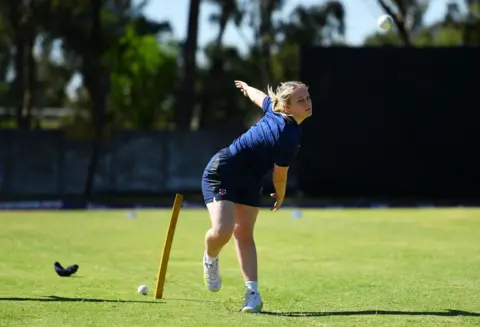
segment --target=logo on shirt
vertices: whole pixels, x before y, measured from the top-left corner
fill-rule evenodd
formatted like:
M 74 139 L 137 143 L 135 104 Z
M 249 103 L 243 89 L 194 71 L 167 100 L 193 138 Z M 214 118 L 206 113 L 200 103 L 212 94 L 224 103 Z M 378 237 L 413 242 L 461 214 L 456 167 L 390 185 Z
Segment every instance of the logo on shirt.
M 218 193 L 223 196 L 224 195 L 228 192 L 226 190 L 222 188 L 223 189 L 219 189 Z

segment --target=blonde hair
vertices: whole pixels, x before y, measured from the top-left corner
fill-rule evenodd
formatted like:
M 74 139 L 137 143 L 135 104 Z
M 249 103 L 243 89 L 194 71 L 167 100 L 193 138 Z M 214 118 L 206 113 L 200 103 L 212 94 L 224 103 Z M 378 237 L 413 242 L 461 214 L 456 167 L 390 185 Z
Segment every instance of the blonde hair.
M 286 105 L 290 104 L 292 94 L 294 90 L 301 87 L 308 88 L 304 83 L 297 81 L 289 81 L 281 83 L 274 92 L 270 84 L 268 87 L 268 95 L 271 99 L 272 103 L 273 111 L 282 115 L 285 119 L 290 119 L 291 115 L 285 109 Z

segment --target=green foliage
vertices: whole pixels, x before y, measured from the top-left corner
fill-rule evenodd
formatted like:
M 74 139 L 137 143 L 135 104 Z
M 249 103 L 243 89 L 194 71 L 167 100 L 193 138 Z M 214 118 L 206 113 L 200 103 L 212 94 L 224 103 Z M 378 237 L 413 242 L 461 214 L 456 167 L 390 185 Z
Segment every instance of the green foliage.
M 66 105 L 68 100 L 65 89 L 71 78 L 74 73 L 74 71 L 67 61 L 63 60 L 61 61 L 53 59 L 52 56 L 53 49 L 52 44 L 45 40 L 42 45 L 41 49 L 36 57 L 37 68 L 36 105 L 38 107 L 53 107 L 60 108 Z
M 200 69 L 197 84 L 197 98 L 200 105 L 200 113 L 197 127 L 202 128 L 214 128 L 225 127 L 229 125 L 240 125 L 249 118 L 251 112 L 258 112 L 258 109 L 253 107 L 246 101 L 244 96 L 233 87 L 234 79 L 249 80 L 253 86 L 252 77 L 258 76 L 258 66 L 251 57 L 247 58 L 242 58 L 236 48 L 232 47 L 220 47 L 214 42 L 206 47 L 205 52 L 208 59 L 207 67 Z
M 442 47 L 461 46 L 463 39 L 463 33 L 462 29 L 454 26 L 432 26 L 421 30 L 414 40 L 415 46 L 431 46 Z
M 209 20 L 219 30 L 206 48 L 188 50 L 202 53 L 205 60 L 196 68 L 195 91 L 195 111 L 177 107 L 180 79 L 185 77 L 179 60 L 182 54 L 178 42 L 170 39 L 171 25 L 167 22 L 150 21 L 142 12 L 146 0 L 136 5 L 131 1 L 53 0 L 35 1 L 28 4 L 12 0 L 0 2 L 0 106 L 21 107 L 19 97 L 28 93 L 27 86 L 11 83 L 15 73 L 15 48 L 21 40 L 18 27 L 11 15 L 12 11 L 31 9 L 28 22 L 35 31 L 35 75 L 29 80 L 35 89 L 33 107 L 67 107 L 76 109 L 75 115 L 64 119 L 71 123 L 77 120 L 85 122 L 105 115 L 107 124 L 116 128 L 149 129 L 165 128 L 177 118 L 173 113 L 184 112 L 190 116 L 186 121 L 196 121 L 199 128 L 212 128 L 249 123 L 258 110 L 233 87 L 233 79 L 242 79 L 264 91 L 268 83 L 274 85 L 281 81 L 299 78 L 299 51 L 302 46 L 321 45 L 342 45 L 345 31 L 345 11 L 341 1 L 331 0 L 310 6 L 298 5 L 284 19 L 275 15 L 287 2 L 275 0 L 261 2 L 250 0 L 232 1 L 208 0 L 219 9 Z M 423 25 L 423 14 L 427 8 L 420 1 L 408 0 L 405 13 L 412 22 L 409 36 L 414 47 L 480 45 L 480 23 L 477 19 L 480 5 L 469 5 L 469 14 L 461 13 L 456 6 L 449 5 L 444 19 L 429 26 Z M 241 55 L 236 47 L 228 47 L 223 44 L 223 36 L 228 25 L 238 29 L 248 28 L 255 39 L 249 40 L 248 53 Z M 405 42 L 400 38 L 397 29 L 387 33 L 376 33 L 366 38 L 365 46 L 402 46 Z M 64 91 L 74 75 L 83 76 L 83 83 L 71 99 Z M 400 8 L 387 1 L 394 12 L 399 12 Z M 109 83 L 103 83 L 105 77 L 109 77 Z
M 460 27 L 452 26 L 445 26 L 441 24 L 437 24 L 425 27 L 417 31 L 412 37 L 412 42 L 415 47 L 428 47 L 432 46 L 439 47 L 461 46 L 463 41 L 463 31 Z M 364 44 L 366 46 L 395 46 L 399 47 L 403 45 L 402 41 L 396 32 L 392 31 L 388 33 L 377 33 L 370 36 L 365 39 Z
M 364 45 L 367 46 L 377 47 L 378 46 L 402 46 L 403 44 L 401 39 L 397 33 L 396 31 L 390 31 L 387 33 L 382 33 L 378 32 L 374 34 L 367 37 L 364 41 Z
M 116 48 L 110 50 L 106 58 L 111 72 L 111 84 L 110 108 L 114 113 L 115 125 L 129 128 L 150 129 L 166 125 L 172 113 L 171 99 L 177 77 L 176 60 L 178 50 L 167 44 L 160 43 L 153 35 L 138 36 L 133 27 L 129 26 Z
M 344 35 L 345 31 L 345 12 L 342 3 L 338 1 L 331 1 L 321 5 L 314 5 L 309 7 L 305 7 L 301 5 L 295 8 L 291 14 L 289 20 L 281 23 L 281 33 L 283 34 L 285 42 L 295 43 L 301 45 L 326 45 L 330 44 L 340 37 Z
M 72 124 L 100 119 L 110 127 L 140 129 L 164 128 L 177 119 L 173 114 L 183 108 L 177 108 L 180 78 L 185 77 L 180 66 L 180 47 L 166 36 L 172 31 L 169 22 L 150 21 L 142 12 L 146 0 L 136 5 L 131 1 L 106 1 L 44 0 L 31 3 L 36 36 L 34 89 L 36 93 L 34 106 L 38 108 L 54 107 L 74 109 L 75 114 L 62 118 L 63 123 Z M 202 51 L 206 60 L 205 64 L 197 68 L 198 73 L 195 82 L 195 110 L 181 111 L 193 115 L 186 120 L 197 121 L 200 128 L 215 128 L 219 126 L 240 126 L 245 122 L 251 123 L 252 115 L 259 113 L 233 86 L 233 79 L 242 79 L 259 88 L 266 90 L 266 83 L 275 84 L 283 80 L 299 78 L 298 54 L 301 46 L 316 44 L 332 45 L 340 43 L 345 29 L 345 14 L 341 1 L 329 1 L 309 7 L 299 6 L 293 10 L 288 19 L 280 20 L 274 14 L 285 5 L 285 1 L 271 0 L 261 4 L 253 0 L 233 1 L 209 0 L 218 7 L 218 12 L 211 17 L 211 23 L 218 26 L 218 33 L 212 43 Z M 14 2 L 0 2 L 0 107 L 7 105 L 14 100 L 11 82 L 6 78 L 15 59 L 15 34 L 8 16 Z M 245 28 L 245 22 L 257 38 L 251 42 L 248 54 L 241 55 L 236 47 L 226 47 L 223 43 L 223 36 L 229 23 L 236 28 Z M 69 97 L 65 91 L 73 76 L 81 76 L 83 80 L 74 97 Z M 17 94 L 25 93 L 25 89 L 17 88 Z M 65 111 L 59 110 L 59 116 L 64 116 Z M 196 52 L 201 49 L 187 50 Z
M 98 110 L 103 110 L 108 124 L 118 128 L 150 129 L 163 128 L 173 121 L 177 91 L 181 70 L 178 64 L 180 49 L 175 42 L 163 37 L 172 31 L 169 22 L 150 21 L 140 12 L 146 2 L 135 5 L 130 1 L 100 1 L 49 0 L 32 2 L 36 32 L 35 69 L 34 83 L 36 96 L 34 106 L 38 108 L 58 107 L 62 124 L 85 124 L 96 117 Z M 273 0 L 260 7 L 253 1 L 224 1 L 210 0 L 219 7 L 219 12 L 211 18 L 211 22 L 219 27 L 218 35 L 204 51 L 207 61 L 206 65 L 198 68 L 196 87 L 196 97 L 200 110 L 195 112 L 200 127 L 213 128 L 217 126 L 240 125 L 252 118 L 252 113 L 259 113 L 233 86 L 233 79 L 243 79 L 260 88 L 266 89 L 265 80 L 260 73 L 262 63 L 269 62 L 272 84 L 288 79 L 298 79 L 298 54 L 300 45 L 331 43 L 335 33 L 344 33 L 343 8 L 340 2 L 334 1 L 308 8 L 299 7 L 294 10 L 291 21 L 278 22 L 272 14 L 284 5 L 284 1 Z M 1 2 L 0 10 L 0 107 L 15 102 L 11 82 L 7 78 L 11 71 L 15 46 L 15 32 L 11 25 L 10 14 L 14 2 Z M 250 53 L 242 57 L 236 48 L 225 47 L 222 43 L 223 35 L 229 22 L 239 29 L 246 20 L 250 22 L 255 35 L 262 36 L 261 42 L 255 41 Z M 64 91 L 74 75 L 83 76 L 83 84 L 77 89 L 74 97 L 70 98 Z M 74 110 L 74 116 L 65 116 L 61 108 L 65 106 Z M 105 72 L 111 79 L 107 88 L 101 84 Z M 107 96 L 107 109 L 101 107 L 102 93 Z M 17 87 L 16 94 L 22 94 L 25 90 Z
M 342 4 L 338 1 L 330 1 L 319 5 L 314 5 L 307 7 L 300 5 L 293 9 L 289 16 L 289 20 L 280 22 L 278 30 L 279 37 L 281 40 L 278 44 L 277 51 L 273 53 L 271 58 L 272 76 L 272 82 L 276 83 L 286 80 L 292 80 L 299 79 L 299 56 L 300 48 L 304 46 L 317 46 L 321 45 L 326 46 L 340 42 L 344 35 L 345 31 L 345 12 Z

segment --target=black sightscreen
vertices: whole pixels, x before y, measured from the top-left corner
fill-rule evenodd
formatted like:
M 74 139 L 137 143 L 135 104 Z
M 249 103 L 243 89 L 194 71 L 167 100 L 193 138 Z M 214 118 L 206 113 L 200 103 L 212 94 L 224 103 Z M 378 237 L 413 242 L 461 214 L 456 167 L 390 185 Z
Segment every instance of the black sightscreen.
M 333 196 L 396 197 L 471 198 L 480 194 L 480 51 L 476 49 L 449 48 L 437 49 L 364 48 L 304 48 L 301 55 L 301 79 L 309 85 L 314 107 L 314 115 L 303 126 L 303 140 L 297 168 L 299 186 L 306 194 L 314 196 Z

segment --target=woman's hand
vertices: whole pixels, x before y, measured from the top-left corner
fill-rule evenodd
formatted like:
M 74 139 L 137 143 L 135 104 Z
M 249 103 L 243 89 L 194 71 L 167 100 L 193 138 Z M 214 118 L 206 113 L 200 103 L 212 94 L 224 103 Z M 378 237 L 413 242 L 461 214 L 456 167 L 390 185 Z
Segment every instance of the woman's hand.
M 236 80 L 235 81 L 235 85 L 244 95 L 248 97 L 248 91 L 247 93 L 248 84 L 242 81 Z
M 272 198 L 276 199 L 276 201 L 272 210 L 274 211 L 278 211 L 282 205 L 283 203 L 284 198 L 282 197 L 278 197 L 276 193 L 272 193 L 271 196 Z
M 267 96 L 266 94 L 259 90 L 255 88 L 250 86 L 246 83 L 242 81 L 238 80 L 235 80 L 235 86 L 247 97 L 260 108 L 264 109 L 263 108 L 263 104 L 264 100 Z

